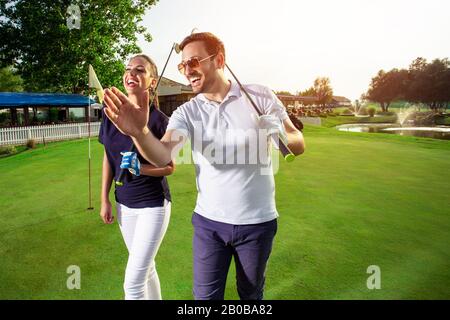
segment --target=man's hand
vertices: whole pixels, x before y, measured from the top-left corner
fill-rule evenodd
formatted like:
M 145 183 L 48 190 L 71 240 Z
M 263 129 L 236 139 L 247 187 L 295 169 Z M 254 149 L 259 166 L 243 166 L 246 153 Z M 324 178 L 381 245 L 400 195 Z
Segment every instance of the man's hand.
M 254 114 L 252 114 L 252 117 L 257 124 L 260 129 L 264 129 L 267 130 L 267 135 L 270 136 L 278 135 L 279 138 L 287 145 L 288 141 L 285 129 L 284 128 L 282 121 L 277 117 L 273 115 L 265 115 L 257 116 Z M 274 138 L 275 140 L 277 141 L 279 140 Z
M 149 117 L 149 94 L 146 90 L 138 103 L 138 104 L 132 102 L 128 97 L 115 87 L 110 88 L 112 89 L 106 89 L 104 100 L 106 106 L 105 113 L 113 123 L 123 134 L 135 137 L 142 133 L 146 130 Z
M 137 157 L 137 153 L 135 152 L 121 152 L 122 158 L 120 168 L 124 169 L 128 169 L 133 175 L 139 176 L 140 174 L 140 169 L 141 167 L 139 159 Z

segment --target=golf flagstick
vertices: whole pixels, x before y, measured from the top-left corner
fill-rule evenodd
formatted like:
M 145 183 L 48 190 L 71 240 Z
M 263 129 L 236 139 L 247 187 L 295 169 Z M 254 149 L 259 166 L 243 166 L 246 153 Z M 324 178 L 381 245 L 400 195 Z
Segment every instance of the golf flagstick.
M 91 187 L 91 129 L 90 124 L 91 106 L 90 91 L 90 87 L 95 89 L 100 102 L 101 104 L 103 101 L 103 89 L 100 83 L 92 66 L 89 63 L 88 78 L 88 137 L 89 149 L 88 153 L 89 187 L 89 205 L 88 210 L 93 210 L 92 204 Z
M 292 162 L 295 158 L 295 156 L 285 143 L 280 137 L 273 133 L 272 138 L 274 142 L 274 143 L 278 145 L 280 151 L 287 162 Z M 226 63 L 225 65 L 226 67 L 238 84 L 240 88 L 245 94 L 248 99 L 259 116 L 263 115 L 249 94 L 245 89 L 236 76 L 232 71 Z
M 169 54 L 162 71 L 158 79 L 158 81 L 155 87 L 154 92 L 149 104 L 149 107 L 151 107 L 153 103 L 157 96 L 157 90 L 166 68 L 171 56 L 172 52 L 175 50 L 177 54 L 180 52 L 179 44 L 175 42 L 172 46 Z M 116 186 L 123 186 L 123 183 L 125 176 L 129 171 L 128 169 L 121 169 L 119 175 L 118 179 L 115 182 Z M 137 150 L 133 142 L 128 152 L 134 152 Z
M 87 210 L 93 210 L 92 204 L 91 187 L 91 141 L 90 118 L 91 106 L 90 91 L 88 88 L 88 146 L 89 144 L 88 151 L 88 173 L 89 177 L 88 181 L 89 185 L 89 206 L 88 206 Z

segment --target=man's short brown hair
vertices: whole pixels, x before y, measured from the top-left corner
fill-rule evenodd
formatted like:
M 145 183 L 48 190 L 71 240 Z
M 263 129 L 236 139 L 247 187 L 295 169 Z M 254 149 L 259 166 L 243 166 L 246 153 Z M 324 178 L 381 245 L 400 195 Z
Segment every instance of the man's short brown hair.
M 201 41 L 204 43 L 206 50 L 210 55 L 219 53 L 220 52 L 222 53 L 225 60 L 225 50 L 223 42 L 217 37 L 213 34 L 209 32 L 204 32 L 200 33 L 194 33 L 188 36 L 181 42 L 179 46 L 182 51 L 186 45 L 193 42 L 197 41 Z

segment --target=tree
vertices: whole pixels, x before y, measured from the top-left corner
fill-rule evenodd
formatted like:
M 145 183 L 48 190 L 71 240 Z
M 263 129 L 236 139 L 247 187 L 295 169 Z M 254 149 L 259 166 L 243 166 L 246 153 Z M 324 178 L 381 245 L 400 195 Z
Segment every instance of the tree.
M 392 102 L 405 96 L 405 93 L 408 81 L 408 71 L 403 69 L 401 70 L 396 69 L 393 69 L 387 72 L 380 70 L 376 76 L 372 80 L 369 88 L 364 98 L 369 100 L 375 102 L 379 103 L 383 112 L 387 112 L 389 107 Z
M 418 57 L 411 63 L 409 67 L 408 80 L 408 84 L 405 95 L 406 100 L 410 102 L 421 103 L 428 99 L 426 97 L 426 92 L 430 91 L 428 87 L 430 85 L 429 80 L 426 75 L 426 69 L 428 64 L 426 60 L 422 57 Z
M 85 89 L 87 84 L 88 64 L 92 64 L 96 70 L 100 81 L 105 86 L 115 85 L 121 87 L 121 81 L 124 68 L 123 61 L 131 54 L 141 52 L 136 43 L 138 34 L 142 34 L 147 41 L 151 41 L 151 37 L 145 28 L 139 25 L 146 10 L 152 6 L 157 0 L 111 0 L 107 1 L 99 0 L 38 0 L 34 1 L 20 0 L 0 0 L 0 38 L 3 42 L 0 46 L 0 66 L 14 65 L 23 79 L 26 91 L 53 91 L 79 93 Z M 68 7 L 73 4 L 78 5 L 81 13 L 80 29 L 69 28 L 68 17 Z
M 422 103 L 428 105 L 430 109 L 437 111 L 447 108 L 450 101 L 450 62 L 448 58 L 440 59 L 436 59 L 429 63 L 423 57 L 417 57 L 410 65 L 408 70 L 402 69 L 393 69 L 388 72 L 380 70 L 377 75 L 373 78 L 368 91 L 363 97 L 367 99 L 379 103 L 383 111 L 387 111 L 391 102 L 398 99 L 403 99 L 415 103 Z
M 450 101 L 450 62 L 447 58 L 440 60 L 436 59 L 428 66 L 427 70 L 430 74 L 432 79 L 432 84 L 433 84 L 430 95 L 432 101 L 429 105 L 431 109 L 437 111 L 448 108 Z
M 325 77 L 319 77 L 314 81 L 314 85 L 313 87 L 316 94 L 314 95 L 318 98 L 318 102 L 323 108 L 327 104 L 331 102 L 333 97 L 333 91 L 331 87 L 329 78 Z
M 10 66 L 0 69 L 0 92 L 18 92 L 23 91 L 23 86 L 22 88 L 23 81 L 20 76 L 19 76 L 15 74 L 15 70 Z
M 302 92 L 299 92 L 299 95 L 302 96 L 310 97 L 314 97 L 318 94 L 317 93 L 314 88 L 315 87 L 310 87 L 310 88 Z
M 278 95 L 291 95 L 293 94 L 288 91 L 276 91 L 275 94 Z
M 447 108 L 448 104 L 450 101 L 450 63 L 448 59 L 436 59 L 429 63 L 423 58 L 418 58 L 410 65 L 409 72 L 409 81 L 408 88 L 406 92 L 406 97 L 408 101 L 422 103 L 426 104 L 433 110 L 437 111 L 441 109 Z

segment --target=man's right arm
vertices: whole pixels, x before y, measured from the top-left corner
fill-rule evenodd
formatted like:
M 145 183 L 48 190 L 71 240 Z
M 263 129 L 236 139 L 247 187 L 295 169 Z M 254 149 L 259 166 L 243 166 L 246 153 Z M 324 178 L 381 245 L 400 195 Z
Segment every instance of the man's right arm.
M 177 130 L 167 130 L 161 140 L 158 140 L 146 126 L 139 135 L 132 137 L 134 143 L 143 157 L 148 161 L 158 167 L 163 167 L 168 165 L 177 155 L 183 146 L 186 140 L 186 136 L 182 134 Z
M 105 113 L 114 125 L 124 134 L 132 137 L 134 143 L 143 157 L 148 161 L 158 167 L 162 167 L 167 166 L 178 153 L 186 140 L 186 136 L 180 136 L 178 128 L 186 128 L 186 122 L 183 116 L 176 110 L 169 121 L 169 128 L 173 117 L 174 118 L 172 129 L 168 129 L 162 139 L 160 140 L 154 136 L 147 126 L 149 118 L 149 95 L 148 91 L 145 92 L 138 103 L 132 101 L 118 89 L 114 87 L 111 90 L 105 89 Z

